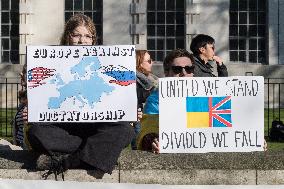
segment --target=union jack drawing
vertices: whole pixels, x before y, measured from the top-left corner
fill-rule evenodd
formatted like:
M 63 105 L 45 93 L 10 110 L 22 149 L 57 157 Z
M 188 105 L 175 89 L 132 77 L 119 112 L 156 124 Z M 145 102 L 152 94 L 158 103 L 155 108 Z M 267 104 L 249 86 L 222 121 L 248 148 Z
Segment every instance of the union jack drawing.
M 229 96 L 225 96 L 221 97 L 187 97 L 186 101 L 187 119 L 187 127 L 190 128 L 199 128 L 226 127 L 232 127 L 231 110 L 231 97 Z
M 231 116 L 231 97 L 229 96 L 225 96 L 227 97 L 208 97 L 209 105 L 209 127 L 224 127 L 224 126 L 228 127 L 232 127 Z
M 29 70 L 28 69 L 27 75 L 28 87 L 30 88 L 34 88 L 44 84 L 46 84 L 46 82 L 42 81 L 54 75 L 55 69 L 51 69 L 42 67 L 35 67 Z

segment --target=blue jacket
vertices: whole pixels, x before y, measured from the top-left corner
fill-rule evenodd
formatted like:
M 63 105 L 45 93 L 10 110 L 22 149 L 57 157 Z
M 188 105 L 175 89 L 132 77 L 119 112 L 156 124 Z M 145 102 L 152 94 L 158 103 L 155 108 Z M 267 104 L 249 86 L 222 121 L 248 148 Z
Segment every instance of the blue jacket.
M 137 90 L 138 108 L 142 108 L 143 110 L 143 102 L 144 104 L 147 98 L 150 94 L 153 89 L 154 89 L 158 82 L 158 77 L 150 73 L 149 76 L 147 76 L 142 73 L 138 71 L 137 72 L 137 78 L 136 76 L 137 84 L 136 82 Z
M 153 90 L 150 94 L 146 101 L 144 108 L 144 113 L 147 114 L 159 114 L 159 92 L 158 88 L 157 88 Z

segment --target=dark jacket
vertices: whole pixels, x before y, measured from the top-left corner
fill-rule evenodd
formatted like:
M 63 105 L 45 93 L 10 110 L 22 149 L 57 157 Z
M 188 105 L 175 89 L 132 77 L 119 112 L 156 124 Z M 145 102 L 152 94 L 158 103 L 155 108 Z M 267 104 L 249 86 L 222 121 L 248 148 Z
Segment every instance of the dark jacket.
M 195 56 L 194 58 L 195 62 L 194 77 L 216 77 L 213 73 L 212 69 L 213 67 L 208 63 L 205 64 L 203 60 L 202 60 L 198 57 Z M 218 78 L 219 77 L 227 77 L 228 75 L 227 68 L 223 63 L 221 66 L 217 65 Z
M 22 115 L 23 109 L 27 106 L 22 103 L 21 103 L 18 108 L 15 116 L 12 122 L 13 128 L 13 144 L 23 147 L 24 139 L 24 121 Z
M 136 76 L 137 74 L 137 84 L 136 82 L 137 90 L 138 108 L 144 109 L 143 108 L 143 102 L 144 104 L 147 98 L 150 94 L 151 90 L 155 88 L 157 86 L 158 78 L 158 77 L 150 73 L 149 76 L 147 76 L 144 74 L 138 71 L 137 70 Z

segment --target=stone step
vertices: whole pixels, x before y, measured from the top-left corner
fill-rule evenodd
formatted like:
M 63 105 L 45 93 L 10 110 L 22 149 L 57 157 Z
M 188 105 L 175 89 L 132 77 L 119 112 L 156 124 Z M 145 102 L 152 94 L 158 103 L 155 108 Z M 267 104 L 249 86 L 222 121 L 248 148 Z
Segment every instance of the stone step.
M 155 154 L 147 152 L 137 151 L 132 151 L 127 149 L 122 152 L 117 166 L 111 175 L 105 174 L 102 179 L 97 179 L 96 171 L 92 170 L 86 170 L 76 169 L 69 170 L 64 174 L 65 180 L 72 181 L 115 183 L 160 184 L 179 185 L 185 184 L 189 185 L 194 184 L 199 184 L 203 185 L 212 184 L 244 184 L 248 185 L 265 184 L 284 184 L 284 151 L 240 153 L 216 153 L 194 154 Z M 0 153 L 0 178 L 9 179 L 42 180 L 42 174 L 47 171 L 36 171 L 35 166 L 37 155 L 27 151 L 3 150 Z M 50 175 L 48 179 L 54 180 L 54 175 Z M 57 178 L 61 181 L 61 174 Z

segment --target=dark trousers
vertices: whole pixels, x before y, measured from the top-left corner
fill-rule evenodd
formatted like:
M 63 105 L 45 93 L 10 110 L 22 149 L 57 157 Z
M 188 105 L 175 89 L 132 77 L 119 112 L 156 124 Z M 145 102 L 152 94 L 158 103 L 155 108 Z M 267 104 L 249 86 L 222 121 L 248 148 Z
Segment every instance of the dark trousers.
M 132 150 L 137 150 L 137 142 L 136 142 L 138 134 L 140 133 L 141 127 L 141 122 L 139 121 L 132 123 L 134 124 L 133 127 L 135 135 L 131 142 L 131 146 Z
M 28 139 L 31 145 L 34 150 L 42 153 L 46 153 L 50 155 L 57 153 L 62 153 L 69 154 L 78 153 L 80 160 L 86 163 L 107 173 L 111 173 L 116 163 L 121 152 L 131 141 L 134 135 L 133 129 L 128 122 L 113 122 L 111 123 L 32 123 L 28 133 Z

